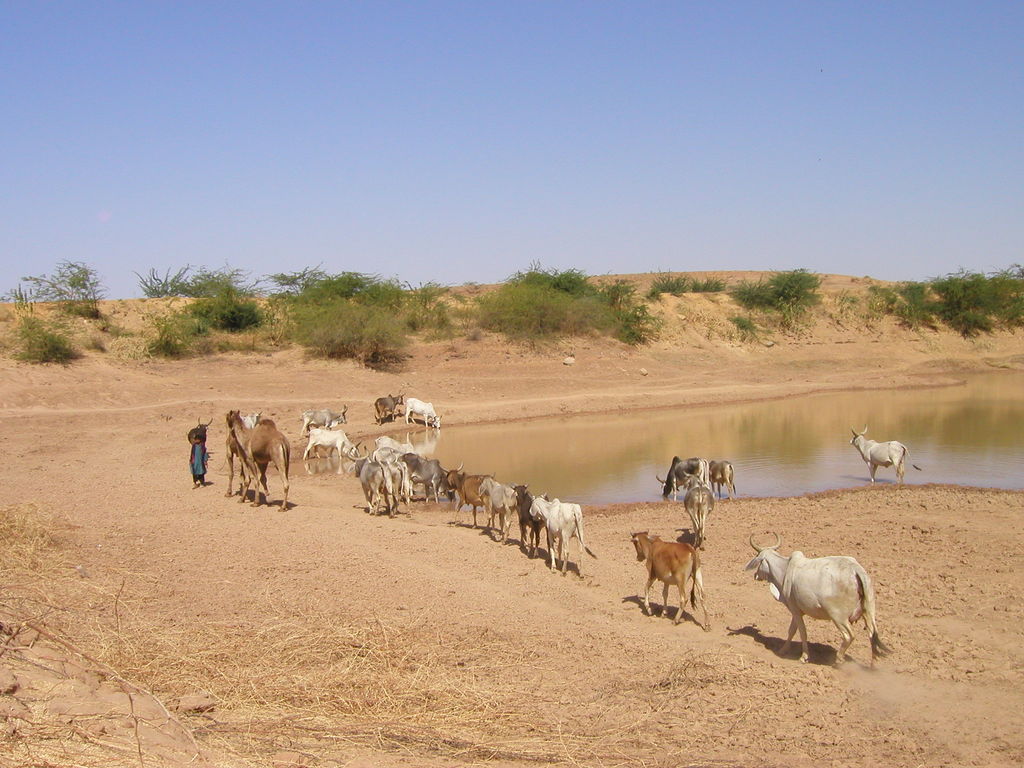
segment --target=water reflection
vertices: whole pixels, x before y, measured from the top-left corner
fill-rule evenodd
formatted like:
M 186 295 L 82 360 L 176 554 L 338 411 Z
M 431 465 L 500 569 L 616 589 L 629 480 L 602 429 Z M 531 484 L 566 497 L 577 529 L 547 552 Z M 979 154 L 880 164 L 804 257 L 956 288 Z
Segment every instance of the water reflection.
M 655 474 L 663 476 L 673 455 L 730 459 L 735 465 L 739 495 L 790 495 L 867 483 L 868 469 L 849 441 L 852 430 L 868 426 L 867 437 L 881 441 L 897 438 L 908 446 L 911 460 L 925 470 L 921 473 L 907 466 L 908 483 L 941 482 L 1017 489 L 1024 488 L 1024 374 L 1010 373 L 972 376 L 961 386 L 922 390 L 884 390 L 796 397 L 777 401 L 471 427 L 447 428 L 435 437 L 434 454 L 446 467 L 465 462 L 467 472 L 494 472 L 501 481 L 529 482 L 531 489 L 586 503 L 607 503 L 661 498 Z M 878 471 L 880 482 L 895 482 L 892 468 Z

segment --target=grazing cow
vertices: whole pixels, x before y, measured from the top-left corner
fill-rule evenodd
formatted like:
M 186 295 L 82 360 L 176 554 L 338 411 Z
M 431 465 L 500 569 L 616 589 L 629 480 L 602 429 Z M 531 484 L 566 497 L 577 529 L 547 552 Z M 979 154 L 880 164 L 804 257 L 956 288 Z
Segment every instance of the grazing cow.
M 782 540 L 775 534 L 776 542 L 768 547 L 757 547 L 752 534 L 749 540 L 757 555 L 745 565 L 745 570 L 755 570 L 754 580 L 768 581 L 771 594 L 789 609 L 792 616 L 787 639 L 780 652 L 785 655 L 798 629 L 802 643 L 801 663 L 808 661 L 808 644 L 804 616 L 833 621 L 842 635 L 842 642 L 836 658 L 836 665 L 841 664 L 853 639 L 852 624 L 863 616 L 870 638 L 873 666 L 875 657 L 889 653 L 889 648 L 879 639 L 875 614 L 875 596 L 871 580 L 862 566 L 852 557 L 839 556 L 808 558 L 795 549 L 788 558 L 777 552 Z
M 245 500 L 249 487 L 255 481 L 253 506 L 260 506 L 260 488 L 262 487 L 263 502 L 269 504 L 269 491 L 266 479 L 267 466 L 272 462 L 281 477 L 284 491 L 280 509 L 287 509 L 287 499 L 289 488 L 289 479 L 290 445 L 286 437 L 276 428 L 276 424 L 271 420 L 263 420 L 252 429 L 247 428 L 242 421 L 239 411 L 231 410 L 226 415 L 227 429 L 234 434 L 245 468 L 243 479 L 245 486 L 240 502 Z
M 674 456 L 668 472 L 664 481 L 656 475 L 657 481 L 663 485 L 662 497 L 667 498 L 671 493 L 673 500 L 677 500 L 678 490 L 685 486 L 686 481 L 689 476 L 697 476 L 705 485 L 709 485 L 709 473 L 707 460 L 697 457 L 682 460 L 679 456 Z
M 263 413 L 258 411 L 251 414 L 241 416 L 243 423 L 250 429 L 254 428 L 259 422 Z
M 727 490 L 729 498 L 732 499 L 735 493 L 734 474 L 734 469 L 732 463 L 723 459 L 722 461 L 710 461 L 708 465 L 710 482 L 712 486 L 716 491 L 719 498 L 722 498 L 722 491 L 723 487 Z
M 303 461 L 307 460 L 313 448 L 326 448 L 329 456 L 336 450 L 341 458 L 348 458 L 353 460 L 358 458 L 358 449 L 348 438 L 344 431 L 314 427 L 308 431 L 308 442 L 303 455 Z
M 703 550 L 706 537 L 706 524 L 708 517 L 715 505 L 715 497 L 710 487 L 700 482 L 696 476 L 689 476 L 685 485 L 687 489 L 684 498 L 684 505 L 693 525 L 694 539 L 693 546 Z
M 513 516 L 517 509 L 517 495 L 514 487 L 500 484 L 492 478 L 487 478 L 481 485 L 480 491 L 484 504 L 484 508 L 488 515 L 488 528 L 493 530 L 493 525 L 495 514 L 499 516 L 499 525 L 501 532 L 501 542 L 506 544 L 508 536 L 508 530 L 511 524 Z
M 879 466 L 884 467 L 894 466 L 899 484 L 903 485 L 905 472 L 905 462 L 908 452 L 906 446 L 897 441 L 892 441 L 881 443 L 864 438 L 867 429 L 866 425 L 864 430 L 859 433 L 852 429 L 853 437 L 850 442 L 858 451 L 869 467 L 871 482 L 874 484 L 876 471 Z M 919 466 L 912 464 L 915 469 L 922 471 Z
M 375 423 L 380 426 L 385 420 L 394 421 L 399 407 L 403 405 L 404 394 L 400 393 L 397 397 L 389 394 L 385 397 L 380 397 L 376 399 L 374 404 L 375 412 Z
M 696 608 L 698 599 L 704 615 L 703 630 L 711 631 L 705 601 L 699 553 L 691 544 L 663 541 L 657 536 L 649 536 L 647 531 L 631 534 L 638 561 L 646 562 L 647 578 L 644 595 L 644 605 L 647 615 L 652 615 L 649 599 L 652 584 L 656 579 L 663 581 L 663 613 L 667 615 L 669 585 L 675 584 L 679 592 L 679 607 L 673 623 L 680 623 L 684 610 L 687 581 L 691 581 L 690 596 L 691 608 Z
M 196 426 L 190 429 L 187 434 L 188 440 L 190 444 L 198 440 L 203 443 L 205 443 L 207 439 L 207 429 L 212 423 L 212 419 L 204 424 L 200 419 Z
M 517 507 L 520 531 L 520 546 L 527 551 L 529 558 L 533 557 L 540 542 L 540 535 L 543 524 L 542 520 L 533 518 L 530 512 L 534 498 L 528 491 L 528 485 L 517 485 L 514 487 L 517 498 Z
M 405 420 L 408 425 L 413 417 L 420 417 L 426 427 L 433 427 L 437 429 L 441 429 L 441 419 L 436 413 L 432 404 L 411 397 L 406 399 L 405 412 Z
M 303 421 L 302 432 L 305 435 L 311 427 L 330 428 L 339 424 L 343 424 L 347 423 L 347 406 L 343 406 L 342 413 L 337 413 L 327 409 L 307 410 L 303 412 L 301 417 Z
M 574 537 L 578 539 L 582 550 L 578 566 L 578 573 L 582 578 L 582 555 L 583 551 L 596 559 L 596 555 L 587 547 L 584 540 L 582 511 L 579 504 L 562 502 L 558 499 L 548 500 L 542 497 L 535 497 L 531 506 L 530 514 L 534 519 L 543 520 L 547 530 L 547 545 L 549 556 L 549 569 L 554 569 L 554 544 L 558 545 L 558 557 L 562 562 L 561 571 L 564 576 L 567 571 L 569 541 Z
M 468 475 L 462 471 L 462 465 L 457 469 L 447 471 L 447 483 L 457 496 L 457 511 L 467 504 L 472 505 L 473 517 L 473 528 L 477 528 L 477 507 L 483 507 L 483 500 L 480 493 L 481 483 L 487 478 L 493 478 L 493 475 Z
M 429 500 L 432 492 L 435 502 L 439 504 L 439 497 L 440 493 L 450 494 L 446 473 L 437 459 L 426 459 L 413 452 L 408 452 L 400 457 L 409 469 L 410 481 L 413 486 L 421 483 L 424 487 L 424 500 Z

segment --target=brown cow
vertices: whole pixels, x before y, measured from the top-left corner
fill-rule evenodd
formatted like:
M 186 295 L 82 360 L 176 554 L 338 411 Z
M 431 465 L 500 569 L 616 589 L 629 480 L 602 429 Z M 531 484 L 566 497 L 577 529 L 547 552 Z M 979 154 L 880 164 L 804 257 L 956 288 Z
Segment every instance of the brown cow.
M 477 507 L 483 508 L 484 502 L 481 493 L 480 485 L 486 478 L 493 478 L 493 475 L 469 475 L 461 471 L 463 464 L 458 469 L 448 470 L 446 474 L 448 485 L 457 496 L 456 510 L 460 510 L 467 504 L 471 504 L 473 511 L 473 528 L 477 528 Z
M 380 397 L 376 399 L 374 404 L 375 412 L 375 421 L 377 425 L 381 425 L 385 420 L 394 421 L 396 416 L 398 407 L 403 405 L 404 401 L 404 393 L 401 393 L 397 396 L 393 396 L 389 393 L 386 397 Z
M 544 522 L 531 516 L 530 511 L 534 498 L 529 492 L 527 485 L 515 485 L 515 490 L 517 498 L 517 507 L 520 530 L 520 544 L 527 552 L 529 557 L 533 557 L 539 545 L 541 531 L 544 527 Z
M 252 429 L 246 428 L 238 410 L 231 410 L 226 415 L 226 421 L 229 432 L 234 434 L 246 470 L 243 474 L 244 490 L 240 502 L 244 502 L 250 485 L 255 481 L 253 506 L 260 506 L 260 489 L 262 485 L 263 503 L 269 503 L 269 492 L 266 480 L 266 471 L 268 466 L 272 461 L 282 479 L 284 492 L 281 504 L 282 510 L 287 509 L 287 499 L 289 488 L 289 479 L 290 445 L 286 437 L 276 428 L 276 424 L 271 420 L 262 420 Z
M 705 602 L 699 552 L 689 543 L 666 542 L 655 536 L 649 536 L 647 531 L 632 533 L 632 542 L 635 547 L 638 561 L 645 562 L 648 574 L 644 598 L 644 606 L 648 615 L 652 615 L 649 599 L 652 584 L 657 579 L 664 583 L 663 596 L 663 614 L 667 611 L 669 584 L 675 584 L 679 590 L 680 604 L 674 620 L 675 625 L 679 623 L 684 611 L 686 581 L 692 580 L 690 595 L 691 608 L 696 608 L 698 599 L 704 615 L 703 629 L 708 632 L 710 628 Z

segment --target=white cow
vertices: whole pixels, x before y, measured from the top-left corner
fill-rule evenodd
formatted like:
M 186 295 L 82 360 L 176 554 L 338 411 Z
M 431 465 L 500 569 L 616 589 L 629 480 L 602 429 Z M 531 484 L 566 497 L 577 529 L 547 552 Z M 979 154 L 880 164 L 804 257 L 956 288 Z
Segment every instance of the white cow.
M 303 422 L 302 431 L 305 434 L 311 427 L 317 427 L 330 428 L 336 425 L 347 423 L 347 406 L 344 406 L 341 413 L 334 412 L 328 409 L 309 409 L 303 412 L 301 416 Z
M 568 540 L 574 537 L 580 541 L 582 560 L 582 550 L 596 559 L 596 555 L 587 547 L 584 540 L 582 511 L 579 504 L 562 502 L 558 499 L 548 500 L 542 497 L 535 497 L 530 508 L 531 519 L 544 521 L 547 531 L 547 546 L 549 558 L 549 568 L 554 570 L 554 543 L 558 544 L 558 555 L 562 562 L 561 570 L 564 576 L 567 569 Z M 578 571 L 582 577 L 582 562 L 578 560 Z
M 686 490 L 684 498 L 684 505 L 693 525 L 694 538 L 693 547 L 703 550 L 706 537 L 706 522 L 715 505 L 715 496 L 710 486 L 703 483 L 694 475 L 689 475 L 685 484 Z
M 321 428 L 312 428 L 309 432 L 307 445 L 303 455 L 303 461 L 307 459 L 311 451 L 317 447 L 323 447 L 328 449 L 329 454 L 336 449 L 340 456 L 354 460 L 358 458 L 358 449 L 348 438 L 344 431 Z
M 488 528 L 493 530 L 494 514 L 498 514 L 502 544 L 507 541 L 509 529 L 513 519 L 518 519 L 517 495 L 514 487 L 501 484 L 489 476 L 480 483 L 480 495 L 483 500 L 484 509 L 488 514 Z
M 803 616 L 832 621 L 838 627 L 843 639 L 836 658 L 836 665 L 841 664 L 853 639 L 852 624 L 863 616 L 870 639 L 873 665 L 875 657 L 890 652 L 878 636 L 875 615 L 875 597 L 871 580 L 865 570 L 854 558 L 842 556 L 807 558 L 799 551 L 793 551 L 789 557 L 783 557 L 777 551 L 782 542 L 776 533 L 776 543 L 764 548 L 756 546 L 753 535 L 749 540 L 757 555 L 745 565 L 745 570 L 755 570 L 754 580 L 769 581 L 770 593 L 790 610 L 792 617 L 787 639 L 781 650 L 782 655 L 787 652 L 795 633 L 799 628 L 802 644 L 801 662 L 808 661 L 808 641 Z
M 852 429 L 853 437 L 850 442 L 858 451 L 869 467 L 871 483 L 875 483 L 876 468 L 894 466 L 899 484 L 903 485 L 905 472 L 905 462 L 908 452 L 906 446 L 897 441 L 892 441 L 881 443 L 864 438 L 867 429 L 866 425 L 864 430 L 859 433 Z M 921 472 L 921 467 L 911 464 L 916 469 Z
M 408 397 L 405 404 L 405 415 L 406 423 L 409 424 L 413 416 L 418 416 L 422 418 L 425 426 L 440 429 L 441 425 L 441 419 L 436 413 L 432 403 L 427 403 L 416 398 Z

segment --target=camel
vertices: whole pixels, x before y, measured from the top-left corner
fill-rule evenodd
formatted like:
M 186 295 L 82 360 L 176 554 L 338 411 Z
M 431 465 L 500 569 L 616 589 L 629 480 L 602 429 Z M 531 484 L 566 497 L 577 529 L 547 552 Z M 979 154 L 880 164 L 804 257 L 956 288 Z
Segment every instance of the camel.
M 229 470 L 228 488 L 225 496 L 230 497 L 234 495 L 233 481 L 235 457 L 239 462 L 239 482 L 238 493 L 244 501 L 245 495 L 243 489 L 246 485 L 246 473 L 247 463 L 242 446 L 231 427 L 230 415 L 229 413 L 225 453 Z
M 226 414 L 227 429 L 237 444 L 238 454 L 242 461 L 242 478 L 245 488 L 241 495 L 240 503 L 245 501 L 249 487 L 257 477 L 257 468 L 259 473 L 254 489 L 253 506 L 260 506 L 260 489 L 262 485 L 263 503 L 269 504 L 269 492 L 266 479 L 266 469 L 272 461 L 282 479 L 284 491 L 280 509 L 287 509 L 287 499 L 289 487 L 288 477 L 290 457 L 290 445 L 285 435 L 280 432 L 273 421 L 268 419 L 262 420 L 252 429 L 247 428 L 243 422 L 239 411 L 233 410 Z M 231 437 L 229 437 L 229 463 L 231 455 Z

